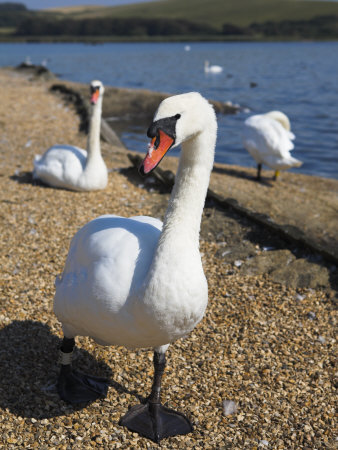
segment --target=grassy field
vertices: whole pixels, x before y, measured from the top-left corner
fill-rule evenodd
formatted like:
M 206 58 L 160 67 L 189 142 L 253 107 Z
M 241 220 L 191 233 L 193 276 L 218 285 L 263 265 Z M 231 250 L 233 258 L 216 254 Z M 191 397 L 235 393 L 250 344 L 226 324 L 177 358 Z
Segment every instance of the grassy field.
M 163 0 L 153 2 L 111 7 L 78 7 L 54 9 L 53 11 L 65 14 L 71 14 L 73 18 L 107 17 L 112 16 L 116 17 L 169 18 L 173 19 L 184 18 L 188 20 L 206 23 L 220 29 L 225 22 L 241 26 L 246 26 L 253 22 L 261 23 L 270 20 L 276 21 L 285 20 L 299 20 L 310 19 L 316 16 L 333 15 L 338 15 L 338 2 L 294 0 L 183 0 Z

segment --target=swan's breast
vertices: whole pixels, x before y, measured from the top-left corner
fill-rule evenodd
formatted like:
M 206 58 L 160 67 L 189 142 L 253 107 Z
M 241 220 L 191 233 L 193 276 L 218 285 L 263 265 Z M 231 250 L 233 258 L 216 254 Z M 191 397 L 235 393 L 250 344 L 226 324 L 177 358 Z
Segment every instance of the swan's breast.
M 101 321 L 109 319 L 112 325 L 120 319 L 119 315 L 129 299 L 134 297 L 134 293 L 139 289 L 147 275 L 151 264 L 160 233 L 161 222 L 153 219 L 139 218 L 128 219 L 116 216 L 106 215 L 98 218 L 85 225 L 74 237 L 71 244 L 64 271 L 60 280 L 56 282 L 56 290 L 54 306 L 55 313 L 61 322 L 73 323 L 74 327 L 92 330 L 89 334 L 93 335 L 93 327 L 100 327 Z

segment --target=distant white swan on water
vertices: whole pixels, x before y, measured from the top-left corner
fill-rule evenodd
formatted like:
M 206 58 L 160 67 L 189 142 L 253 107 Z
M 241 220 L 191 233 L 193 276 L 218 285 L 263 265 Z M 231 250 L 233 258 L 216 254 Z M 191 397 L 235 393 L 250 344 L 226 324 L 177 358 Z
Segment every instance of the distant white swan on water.
M 262 164 L 266 165 L 270 168 L 275 170 L 274 179 L 277 179 L 280 170 L 285 170 L 294 167 L 302 166 L 302 162 L 290 155 L 290 151 L 294 148 L 293 140 L 295 139 L 295 135 L 291 132 L 291 128 L 289 118 L 283 113 L 279 111 L 272 111 L 265 114 L 254 115 L 245 120 L 244 125 L 242 139 L 244 146 L 257 163 L 257 179 L 260 180 L 261 174 Z
M 36 155 L 34 161 L 33 179 L 39 179 L 44 183 L 53 187 L 64 188 L 79 191 L 87 191 L 103 189 L 107 186 L 108 178 L 107 168 L 101 154 L 100 139 L 100 134 L 102 107 L 102 102 L 104 90 L 103 84 L 96 80 L 91 82 L 90 86 L 91 92 L 91 113 L 88 138 L 87 143 L 87 151 L 78 147 L 69 145 L 55 145 L 49 148 L 42 156 Z
M 204 69 L 205 73 L 214 73 L 212 74 L 221 73 L 223 71 L 223 67 L 222 67 L 218 65 L 210 65 L 209 61 L 207 59 L 204 64 Z

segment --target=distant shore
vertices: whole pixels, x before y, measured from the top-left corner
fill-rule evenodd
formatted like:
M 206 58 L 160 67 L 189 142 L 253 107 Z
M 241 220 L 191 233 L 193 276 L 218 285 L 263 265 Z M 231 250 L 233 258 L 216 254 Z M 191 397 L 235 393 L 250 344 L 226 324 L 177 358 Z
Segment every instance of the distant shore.
M 270 37 L 246 36 L 221 36 L 209 35 L 193 36 L 189 35 L 185 36 L 155 36 L 151 37 L 147 36 L 88 36 L 84 37 L 70 36 L 40 36 L 36 37 L 32 36 L 8 36 L 0 34 L 0 43 L 80 43 L 89 44 L 120 43 L 137 43 L 150 42 L 148 43 L 167 42 L 227 42 L 231 43 L 242 42 L 337 42 L 338 38 L 298 38 L 287 36 Z

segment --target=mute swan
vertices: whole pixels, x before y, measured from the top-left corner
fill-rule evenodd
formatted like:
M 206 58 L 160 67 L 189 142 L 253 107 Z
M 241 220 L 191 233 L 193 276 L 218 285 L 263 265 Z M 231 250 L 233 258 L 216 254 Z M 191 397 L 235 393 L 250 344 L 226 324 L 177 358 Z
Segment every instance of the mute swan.
M 291 131 L 290 121 L 286 115 L 279 111 L 272 111 L 265 114 L 257 115 L 252 116 L 245 120 L 243 134 L 242 138 L 244 146 L 257 163 L 257 180 L 261 180 L 261 174 L 262 164 L 266 164 L 270 168 L 275 170 L 274 179 L 277 179 L 280 170 L 284 170 L 293 167 L 298 167 L 302 165 L 302 162 L 294 158 L 289 153 L 295 147 L 292 141 L 296 137 Z
M 86 191 L 102 189 L 106 187 L 108 180 L 107 168 L 101 155 L 100 144 L 100 132 L 102 108 L 102 102 L 104 90 L 103 84 L 99 81 L 94 80 L 90 83 L 92 109 L 89 127 L 89 132 L 87 144 L 87 151 L 74 146 L 64 145 L 55 145 L 49 148 L 42 156 L 36 155 L 34 162 L 33 178 L 38 179 L 47 184 L 54 187 L 63 188 L 79 191 Z
M 204 69 L 205 73 L 212 73 L 217 74 L 215 73 L 220 73 L 224 70 L 223 69 L 221 66 L 217 65 L 210 65 L 208 60 L 206 60 L 204 65 Z
M 161 379 L 165 366 L 165 353 L 170 343 L 187 335 L 203 317 L 207 305 L 208 289 L 199 251 L 199 236 L 201 217 L 213 163 L 217 129 L 216 117 L 212 106 L 199 93 L 194 92 L 170 97 L 162 101 L 147 133 L 152 140 L 145 158 L 140 168 L 141 174 L 148 174 L 156 167 L 169 149 L 183 144 L 175 185 L 170 198 L 163 225 L 158 219 L 143 216 L 127 218 L 110 215 L 101 216 L 86 224 L 73 238 L 62 276 L 56 280 L 56 291 L 54 303 L 55 314 L 62 324 L 64 336 L 60 351 L 61 369 L 57 388 L 62 399 L 72 403 L 93 399 L 106 394 L 107 387 L 102 380 L 72 372 L 71 357 L 77 335 L 88 335 L 101 345 L 123 345 L 129 348 L 153 347 L 154 351 L 154 376 L 152 389 L 146 404 L 133 406 L 121 420 L 120 424 L 157 442 L 162 438 L 192 432 L 192 425 L 184 415 L 162 406 L 160 400 Z

